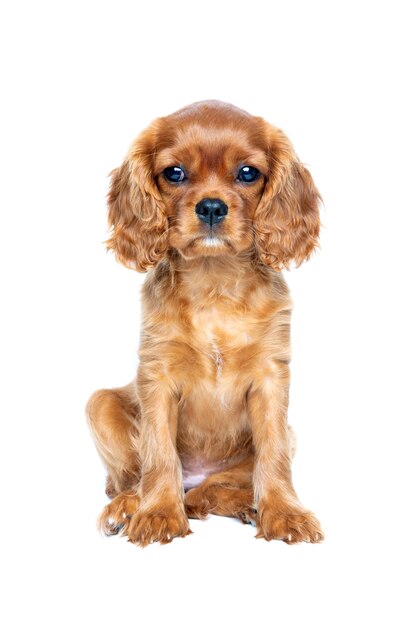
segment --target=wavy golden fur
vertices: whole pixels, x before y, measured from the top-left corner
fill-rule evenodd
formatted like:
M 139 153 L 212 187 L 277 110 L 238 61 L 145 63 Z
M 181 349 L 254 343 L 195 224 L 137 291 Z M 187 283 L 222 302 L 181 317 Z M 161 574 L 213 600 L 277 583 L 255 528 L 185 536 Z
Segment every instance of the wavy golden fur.
M 317 542 L 324 538 L 318 520 L 300 504 L 292 483 L 291 462 L 296 442 L 287 421 L 289 377 L 291 299 L 280 269 L 305 261 L 317 245 L 320 225 L 319 214 L 320 196 L 307 169 L 301 164 L 285 134 L 261 119 L 226 103 L 204 100 L 153 122 L 133 143 L 122 166 L 113 171 L 108 201 L 111 235 L 108 244 L 120 262 L 133 269 L 148 272 L 142 295 L 142 328 L 139 354 L 140 363 L 135 380 L 124 388 L 97 391 L 88 402 L 87 412 L 97 448 L 108 470 L 106 493 L 111 499 L 98 521 L 106 534 L 125 533 L 133 543 L 144 546 L 153 541 L 167 542 L 190 533 L 188 517 L 204 518 L 210 513 L 234 517 L 257 524 L 257 536 L 292 543 L 303 541 Z M 249 166 L 259 173 L 252 181 L 239 179 L 241 168 Z M 185 179 L 177 181 L 168 178 L 167 171 L 175 167 Z

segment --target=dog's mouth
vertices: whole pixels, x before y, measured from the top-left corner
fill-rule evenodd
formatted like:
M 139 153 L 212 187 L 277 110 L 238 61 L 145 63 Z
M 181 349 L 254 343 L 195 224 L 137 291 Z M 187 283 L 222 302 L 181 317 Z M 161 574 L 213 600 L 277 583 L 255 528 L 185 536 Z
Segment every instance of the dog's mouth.
M 235 247 L 229 239 L 212 231 L 209 231 L 205 233 L 195 236 L 183 247 L 179 250 L 186 259 L 200 255 L 205 256 L 211 256 L 236 254 L 236 250 Z
M 223 237 L 220 237 L 212 231 L 200 238 L 202 245 L 210 247 L 216 247 L 224 245 L 225 241 Z

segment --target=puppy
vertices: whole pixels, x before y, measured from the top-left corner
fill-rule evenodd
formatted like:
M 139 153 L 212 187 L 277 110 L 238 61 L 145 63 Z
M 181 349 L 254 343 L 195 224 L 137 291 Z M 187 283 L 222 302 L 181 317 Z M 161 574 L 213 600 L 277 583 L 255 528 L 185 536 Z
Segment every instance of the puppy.
M 121 263 L 140 272 L 149 271 L 142 292 L 142 323 L 138 371 L 135 380 L 126 387 L 96 391 L 88 402 L 87 413 L 96 446 L 108 472 L 106 493 L 112 500 L 99 519 L 99 526 L 106 534 L 122 533 L 140 547 L 156 541 L 166 543 L 190 533 L 188 518 L 205 518 L 209 513 L 237 518 L 257 524 L 257 536 L 289 543 L 322 541 L 323 535 L 318 520 L 300 503 L 290 476 L 295 437 L 287 423 L 290 349 L 290 294 L 280 270 L 308 259 L 318 242 L 320 196 L 308 171 L 300 162 L 284 132 L 234 106 L 217 101 L 203 101 L 186 107 L 171 115 L 157 119 L 133 143 L 122 166 L 112 172 L 108 201 L 111 235 L 107 245 Z

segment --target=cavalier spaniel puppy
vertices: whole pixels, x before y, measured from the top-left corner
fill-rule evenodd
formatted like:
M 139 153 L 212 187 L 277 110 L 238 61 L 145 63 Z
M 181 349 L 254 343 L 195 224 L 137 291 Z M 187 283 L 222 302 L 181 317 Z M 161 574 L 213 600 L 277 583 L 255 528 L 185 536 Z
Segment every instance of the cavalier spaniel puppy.
M 105 534 L 122 533 L 140 547 L 156 541 L 166 543 L 190 533 L 188 518 L 205 518 L 209 513 L 237 518 L 257 525 L 257 536 L 289 543 L 322 541 L 323 535 L 318 520 L 300 503 L 292 482 L 291 463 L 296 443 L 287 419 L 289 381 L 291 299 L 280 269 L 306 261 L 318 243 L 320 197 L 311 177 L 282 131 L 238 108 L 218 101 L 203 101 L 186 107 L 171 115 L 157 119 L 133 143 L 122 165 L 112 172 L 108 201 L 111 236 L 107 243 L 121 263 L 140 272 L 148 271 L 142 294 L 142 324 L 137 377 L 126 387 L 96 391 L 88 402 L 87 413 L 96 445 L 108 473 L 106 493 L 111 499 L 98 521 Z

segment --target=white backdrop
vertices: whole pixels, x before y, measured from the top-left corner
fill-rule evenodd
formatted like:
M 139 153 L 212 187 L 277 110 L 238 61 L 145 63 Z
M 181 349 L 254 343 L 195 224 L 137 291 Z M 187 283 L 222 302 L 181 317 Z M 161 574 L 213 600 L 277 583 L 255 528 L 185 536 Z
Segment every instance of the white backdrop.
M 1 440 L 2 515 L 1 560 L 5 576 L 4 624 L 137 624 L 174 622 L 312 625 L 415 624 L 415 478 L 415 291 L 416 165 L 415 30 L 411 2 L 236 1 L 82 2 L 16 2 L 4 3 L 1 18 L 1 276 L 2 435 Z M 216 518 L 191 524 L 195 534 L 166 546 L 152 545 L 143 551 L 118 538 L 104 539 L 95 532 L 95 520 L 105 502 L 103 472 L 84 420 L 84 404 L 93 389 L 127 383 L 135 373 L 140 317 L 139 287 L 143 277 L 118 265 L 101 243 L 106 237 L 105 197 L 109 171 L 120 163 L 133 137 L 154 118 L 206 97 L 229 101 L 281 127 L 291 138 L 301 159 L 307 164 L 324 198 L 322 250 L 310 263 L 286 275 L 295 301 L 290 419 L 299 437 L 293 477 L 302 501 L 316 512 L 327 535 L 324 544 L 293 546 L 254 539 L 254 529 L 232 520 Z

